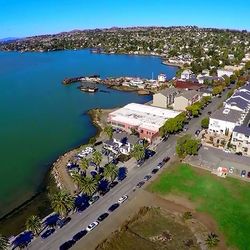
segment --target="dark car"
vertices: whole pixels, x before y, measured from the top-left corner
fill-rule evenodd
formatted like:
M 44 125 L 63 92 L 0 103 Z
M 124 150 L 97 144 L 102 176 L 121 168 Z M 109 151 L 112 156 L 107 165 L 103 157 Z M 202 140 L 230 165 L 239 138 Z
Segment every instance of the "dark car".
M 160 169 L 156 169 L 156 168 L 151 171 L 152 174 L 156 174 L 159 170 Z
M 59 228 L 61 228 L 67 224 L 71 221 L 71 217 L 66 217 L 68 218 L 65 218 L 59 221 L 58 224 Z
M 93 196 L 89 201 L 89 205 L 91 205 L 95 203 L 100 197 L 97 195 L 95 196 Z
M 59 249 L 62 250 L 67 250 L 71 248 L 75 243 L 75 241 L 74 240 L 70 240 L 66 242 L 61 245 Z
M 105 194 L 109 192 L 110 189 L 108 188 L 104 190 L 100 190 L 99 192 L 100 196 L 104 196 Z
M 152 176 L 150 175 L 146 175 L 144 178 L 145 181 L 149 181 L 147 180 L 151 179 Z
M 115 187 L 118 183 L 117 181 L 112 181 L 114 182 L 110 183 L 109 188 L 111 188 Z
M 242 152 L 236 152 L 235 154 L 240 155 L 238 156 L 242 156 Z
M 210 114 L 213 112 L 209 111 L 207 113 L 208 115 L 212 115 Z
M 118 181 L 123 181 L 126 177 L 125 173 L 124 175 L 123 175 L 118 178 L 120 180 Z
M 84 230 L 81 231 L 74 235 L 72 239 L 75 241 L 77 241 L 81 239 L 83 237 L 88 233 L 88 231 L 84 229 Z
M 140 181 L 136 186 L 137 188 L 141 188 L 145 183 L 144 181 Z
M 103 221 L 105 219 L 109 216 L 109 213 L 108 214 L 107 212 L 102 214 L 96 219 L 100 222 Z
M 95 143 L 94 146 L 97 146 L 102 144 L 104 142 L 101 141 L 99 141 Z
M 165 157 L 163 160 L 164 163 L 168 162 L 170 159 L 170 157 Z
M 55 232 L 55 229 L 53 228 L 46 230 L 41 236 L 42 239 L 46 239 L 47 238 Z
M 247 177 L 250 178 L 250 172 L 248 172 Z
M 241 177 L 245 177 L 246 175 L 246 170 L 242 170 L 241 173 Z
M 165 135 L 163 138 L 163 141 L 167 141 L 167 140 L 169 137 L 169 135 Z
M 147 159 L 154 156 L 156 152 L 152 150 L 148 149 L 146 149 L 145 152 L 145 159 Z
M 108 210 L 109 212 L 113 212 L 115 210 L 119 207 L 119 204 L 117 203 L 115 203 L 109 207 Z
M 138 161 L 137 162 L 137 167 L 141 167 L 142 165 L 145 161 L 145 159 L 143 159 Z

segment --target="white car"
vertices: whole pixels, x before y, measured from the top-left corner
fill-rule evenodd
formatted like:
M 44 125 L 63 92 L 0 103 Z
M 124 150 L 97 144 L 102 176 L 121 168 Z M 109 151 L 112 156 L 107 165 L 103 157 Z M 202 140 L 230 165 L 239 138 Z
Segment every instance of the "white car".
M 232 152 L 228 149 L 227 149 L 222 150 L 226 153 L 230 153 Z
M 93 222 L 86 227 L 86 230 L 89 232 L 93 230 L 99 223 L 98 221 L 95 221 Z
M 120 204 L 127 200 L 128 198 L 128 196 L 127 195 L 123 195 L 120 199 L 119 197 L 118 203 Z

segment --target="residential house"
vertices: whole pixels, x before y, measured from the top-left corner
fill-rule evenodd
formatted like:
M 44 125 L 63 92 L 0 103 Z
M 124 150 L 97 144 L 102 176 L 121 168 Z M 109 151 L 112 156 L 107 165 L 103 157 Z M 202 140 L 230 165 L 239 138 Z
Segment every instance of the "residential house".
M 158 82 L 166 82 L 167 80 L 166 74 L 159 74 L 158 77 Z
M 217 75 L 218 77 L 222 77 L 226 75 L 227 76 L 229 77 L 234 74 L 234 70 L 230 69 L 218 69 L 217 71 Z
M 125 132 L 120 132 L 122 133 L 114 133 L 113 136 L 113 141 L 118 144 L 120 153 L 127 155 L 131 154 L 130 153 L 133 149 L 134 145 L 138 142 L 139 138 L 137 136 L 133 135 L 129 135 L 129 134 Z
M 198 92 L 194 90 L 189 90 L 191 91 L 185 91 L 177 95 L 174 100 L 173 107 L 174 110 L 183 111 L 185 111 L 187 107 L 200 100 L 201 98 L 201 93 Z
M 184 80 L 188 80 L 196 78 L 195 77 L 195 76 L 191 70 L 189 69 L 184 70 L 181 74 L 181 79 Z
M 166 108 L 174 103 L 174 99 L 176 96 L 176 95 L 180 93 L 180 90 L 179 90 L 175 88 L 169 88 L 165 89 L 160 92 L 153 95 L 153 101 L 152 105 L 157 107 Z

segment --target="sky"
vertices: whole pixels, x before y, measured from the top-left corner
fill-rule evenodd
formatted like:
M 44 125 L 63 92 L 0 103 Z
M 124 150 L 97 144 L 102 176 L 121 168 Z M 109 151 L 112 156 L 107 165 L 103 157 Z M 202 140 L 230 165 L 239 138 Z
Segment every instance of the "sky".
M 209 27 L 239 29 L 245 29 L 250 31 L 250 0 L 151 0 L 0 0 L 0 38 L 13 37 L 23 37 L 42 34 L 49 34 L 76 29 L 100 28 L 138 26 L 167 26 L 190 25 L 196 25 L 200 27 Z

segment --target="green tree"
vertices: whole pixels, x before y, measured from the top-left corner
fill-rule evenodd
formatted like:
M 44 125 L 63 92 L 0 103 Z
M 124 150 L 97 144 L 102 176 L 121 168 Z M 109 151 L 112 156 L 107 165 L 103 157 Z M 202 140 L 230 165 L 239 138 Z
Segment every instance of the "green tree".
M 227 98 L 228 99 L 229 98 L 233 95 L 234 91 L 234 89 L 232 89 L 228 91 L 226 99 Z
M 209 125 L 209 117 L 206 117 L 202 119 L 201 122 L 201 127 L 205 129 L 207 129 Z
M 235 74 L 232 74 L 230 77 L 230 82 L 233 83 L 237 80 L 237 78 Z
M 95 151 L 93 154 L 92 160 L 95 164 L 99 166 L 102 160 L 102 155 L 99 151 Z
M 223 90 L 223 88 L 220 84 L 219 86 L 215 86 L 212 91 L 213 95 L 217 95 L 221 93 Z
M 87 168 L 88 170 L 89 164 L 89 159 L 85 158 L 83 158 L 80 162 L 80 166 L 83 171 L 86 172 Z
M 206 241 L 206 245 L 210 248 L 212 248 L 218 245 L 219 241 L 219 240 L 218 236 L 214 233 L 210 233 L 207 238 Z
M 50 196 L 51 205 L 54 211 L 58 213 L 63 217 L 66 216 L 69 210 L 73 209 L 74 205 L 74 200 L 72 196 L 65 191 L 63 190 L 60 191 Z
M 37 216 L 35 215 L 31 215 L 33 216 L 30 216 L 27 220 L 25 225 L 27 230 L 33 231 L 31 232 L 35 235 L 39 235 L 40 232 L 42 227 L 41 219 Z
M 81 182 L 80 185 L 80 191 L 84 193 L 89 196 L 91 196 L 96 192 L 98 185 L 98 180 L 94 178 L 87 176 L 85 177 L 83 177 Z
M 117 165 L 113 164 L 114 163 L 109 163 L 109 164 L 105 166 L 104 172 L 104 176 L 105 178 L 110 180 L 111 182 L 114 181 L 115 177 L 116 178 L 118 174 L 118 169 Z
M 177 139 L 176 152 L 177 153 L 179 157 L 184 157 L 187 155 L 196 155 L 198 151 L 200 143 L 199 140 L 192 138 L 193 137 L 189 134 L 187 134 Z
M 7 238 L 0 234 L 0 250 L 7 250 L 9 245 L 9 242 Z
M 230 85 L 230 81 L 231 83 L 230 78 L 231 77 L 226 76 L 222 77 L 224 78 L 224 82 L 226 86 Z
M 143 145 L 139 144 L 135 144 L 133 149 L 131 153 L 131 154 L 136 160 L 140 160 L 144 158 L 145 156 L 145 147 L 144 149 Z
M 201 105 L 202 106 L 200 102 L 196 102 L 198 103 L 195 103 L 187 107 L 186 109 L 189 113 L 190 114 L 195 117 L 199 115 L 201 109 Z
M 78 189 L 79 190 L 81 186 L 82 181 L 83 177 L 78 173 L 76 172 L 71 175 L 73 182 L 77 185 Z
M 113 130 L 112 126 L 109 125 L 105 127 L 104 130 L 104 131 L 107 135 L 109 139 L 112 139 L 113 135 Z

